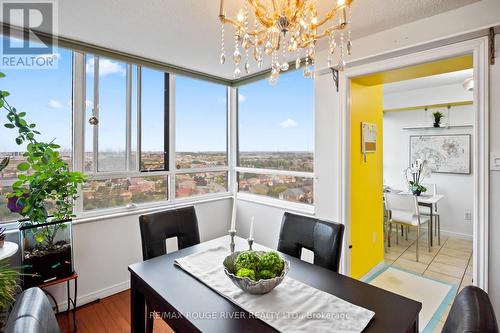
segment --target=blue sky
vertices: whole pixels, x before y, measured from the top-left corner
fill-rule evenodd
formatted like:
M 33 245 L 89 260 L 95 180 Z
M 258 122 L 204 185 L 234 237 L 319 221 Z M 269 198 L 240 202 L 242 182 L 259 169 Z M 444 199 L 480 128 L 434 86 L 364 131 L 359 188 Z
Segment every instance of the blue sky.
M 72 79 L 71 75 L 72 67 L 72 53 L 65 50 L 59 49 L 54 52 L 58 58 L 58 69 L 0 69 L 7 77 L 0 79 L 0 89 L 8 91 L 12 94 L 8 98 L 9 103 L 20 112 L 27 112 L 26 120 L 37 123 L 37 127 L 43 135 L 43 139 L 48 140 L 56 139 L 56 142 L 64 148 L 69 148 L 71 144 L 71 118 Z M 0 151 L 20 151 L 19 147 L 15 142 L 16 132 L 3 126 L 6 121 L 6 112 L 3 108 L 0 112 Z
M 245 97 L 240 97 L 239 112 L 239 139 L 240 151 L 313 151 L 313 80 L 303 77 L 302 71 L 298 70 L 281 75 L 276 85 L 272 86 L 265 79 L 239 88 L 239 93 Z
M 277 85 L 272 86 L 265 80 L 240 87 L 239 127 L 240 133 L 240 150 L 245 151 L 313 151 L 313 81 L 303 78 L 301 70 L 281 75 Z M 8 76 L 0 81 L 0 89 L 10 91 L 9 102 L 20 111 L 26 111 L 29 122 L 35 122 L 46 140 L 53 139 L 64 148 L 69 149 L 71 145 L 72 54 L 68 50 L 60 49 L 55 51 L 58 56 L 58 68 L 33 70 L 17 69 L 2 70 Z M 215 84 L 177 76 L 176 83 L 176 151 L 221 151 L 226 149 L 226 87 Z M 100 59 L 100 92 L 99 143 L 101 151 L 125 150 L 126 67 L 124 63 Z M 149 69 L 143 69 L 142 94 L 142 143 L 144 151 L 159 151 L 163 149 L 163 141 L 158 134 L 163 131 L 163 73 Z M 18 151 L 19 147 L 14 143 L 15 131 L 7 129 L 1 125 L 0 130 L 0 151 Z M 90 117 L 93 97 L 93 59 L 87 57 L 87 118 Z M 89 152 L 92 145 L 91 135 L 86 135 L 86 148 Z M 136 70 L 134 66 L 133 87 L 137 84 Z M 90 134 L 92 128 L 88 124 L 85 131 Z M 133 106 L 137 102 L 134 95 Z M 5 112 L 0 119 L 5 119 Z

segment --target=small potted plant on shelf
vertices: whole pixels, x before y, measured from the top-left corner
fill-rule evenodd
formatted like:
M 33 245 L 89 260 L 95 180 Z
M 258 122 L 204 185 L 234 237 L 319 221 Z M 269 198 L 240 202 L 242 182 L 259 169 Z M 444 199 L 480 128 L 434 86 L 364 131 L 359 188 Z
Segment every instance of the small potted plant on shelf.
M 57 149 L 61 148 L 53 141 L 45 142 L 39 139 L 41 133 L 35 129 L 37 124 L 27 122 L 26 112 L 19 112 L 7 102 L 8 91 L 0 91 L 0 107 L 7 112 L 7 122 L 4 126 L 10 129 L 17 130 L 18 135 L 15 140 L 18 145 L 26 145 L 26 152 L 23 154 L 25 161 L 17 165 L 18 179 L 12 186 L 12 192 L 8 193 L 9 207 L 25 218 L 20 224 L 20 243 L 23 267 L 23 284 L 24 288 L 38 285 L 47 281 L 68 276 L 73 273 L 71 222 L 73 215 L 73 203 L 77 196 L 78 185 L 85 181 L 83 174 L 71 171 L 68 165 L 61 157 Z M 6 76 L 0 72 L 0 78 Z
M 434 122 L 433 126 L 437 128 L 439 128 L 441 123 L 441 120 L 444 116 L 445 115 L 441 112 L 437 111 L 432 114 L 434 118 Z
M 419 196 L 423 193 L 427 191 L 427 188 L 422 185 L 422 183 L 425 178 L 429 173 L 429 169 L 427 166 L 427 161 L 419 159 L 416 159 L 404 172 L 409 188 L 413 195 Z

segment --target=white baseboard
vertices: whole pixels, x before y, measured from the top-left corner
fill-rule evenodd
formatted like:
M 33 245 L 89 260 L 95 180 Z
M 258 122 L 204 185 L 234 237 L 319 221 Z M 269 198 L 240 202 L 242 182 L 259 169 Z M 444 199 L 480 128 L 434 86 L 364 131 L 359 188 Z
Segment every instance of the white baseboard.
M 469 240 L 473 240 L 473 236 L 468 234 L 459 233 L 451 231 L 443 230 L 441 230 L 441 235 L 444 236 L 448 236 L 456 238 L 466 239 Z
M 128 280 L 123 282 L 122 282 L 103 289 L 92 292 L 85 295 L 78 296 L 76 301 L 77 307 L 115 294 L 126 290 L 130 288 L 130 281 Z M 58 303 L 59 310 L 64 312 L 67 308 L 67 301 L 63 301 Z M 71 287 L 71 292 L 73 290 Z
M 365 281 L 371 276 L 375 273 L 382 269 L 385 265 L 385 263 L 383 259 L 382 261 L 375 266 L 369 271 L 360 278 L 361 281 Z

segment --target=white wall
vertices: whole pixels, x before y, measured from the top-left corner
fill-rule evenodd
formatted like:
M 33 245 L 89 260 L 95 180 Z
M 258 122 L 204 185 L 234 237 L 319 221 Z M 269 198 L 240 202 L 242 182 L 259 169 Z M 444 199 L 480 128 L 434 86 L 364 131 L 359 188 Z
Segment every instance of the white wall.
M 461 84 L 450 84 L 441 86 L 408 90 L 388 93 L 384 90 L 384 99 L 383 104 L 384 110 L 390 109 L 403 108 L 413 106 L 419 106 L 435 104 L 441 104 L 457 102 L 472 101 L 473 99 L 473 93 L 465 90 Z
M 406 181 L 401 172 L 409 166 L 409 137 L 415 135 L 437 135 L 460 134 L 473 134 L 473 128 L 461 129 L 402 130 L 403 127 L 419 126 L 423 125 L 428 126 L 432 124 L 432 111 L 415 110 L 411 111 L 385 112 L 383 120 L 383 147 L 384 169 L 384 180 L 385 184 L 397 189 L 403 189 Z M 439 193 L 445 196 L 438 204 L 442 232 L 472 237 L 473 225 L 471 220 L 465 220 L 465 212 L 471 213 L 473 208 L 473 174 L 467 175 L 434 173 L 423 182 L 436 185 Z M 474 120 L 474 115 L 472 111 L 472 105 L 453 107 L 450 112 L 455 124 L 472 124 Z M 427 121 L 422 120 L 427 116 Z
M 78 286 L 78 301 L 79 305 L 99 299 L 129 288 L 129 278 L 128 265 L 142 261 L 142 250 L 141 245 L 138 214 L 106 219 L 85 223 L 76 223 L 73 227 L 73 233 L 75 269 L 79 273 Z M 197 213 L 201 242 L 225 235 L 229 227 L 232 202 L 229 198 L 194 205 Z M 61 285 L 51 289 L 64 309 L 66 298 L 65 287 Z

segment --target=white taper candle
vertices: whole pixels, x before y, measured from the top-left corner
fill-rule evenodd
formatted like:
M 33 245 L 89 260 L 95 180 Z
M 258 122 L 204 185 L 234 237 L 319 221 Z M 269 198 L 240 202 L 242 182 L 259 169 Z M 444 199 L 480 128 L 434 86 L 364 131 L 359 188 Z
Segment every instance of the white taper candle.
M 230 231 L 236 231 L 235 227 L 236 217 L 236 201 L 234 198 L 233 202 L 233 206 L 231 220 Z
M 249 239 L 253 240 L 254 238 L 254 216 L 252 216 L 251 221 L 250 228 Z

